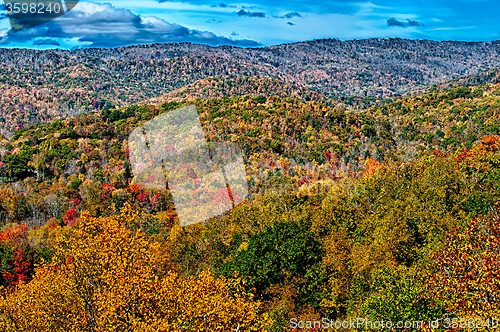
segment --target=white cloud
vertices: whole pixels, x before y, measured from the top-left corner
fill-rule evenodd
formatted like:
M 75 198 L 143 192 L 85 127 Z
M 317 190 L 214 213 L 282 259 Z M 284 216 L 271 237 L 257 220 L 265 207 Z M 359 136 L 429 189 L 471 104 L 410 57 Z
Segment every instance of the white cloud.
M 257 42 L 249 40 L 235 40 L 206 31 L 191 29 L 181 25 L 168 22 L 158 17 L 137 15 L 128 9 L 118 8 L 108 3 L 104 4 L 98 3 L 80 2 L 74 9 L 61 17 L 37 27 L 16 33 L 9 32 L 0 39 L 0 46 L 12 46 L 24 43 L 32 43 L 35 38 L 51 38 L 57 40 L 67 40 L 77 38 L 82 46 L 103 47 L 114 47 L 128 45 L 169 42 L 189 42 L 218 45 L 259 46 Z

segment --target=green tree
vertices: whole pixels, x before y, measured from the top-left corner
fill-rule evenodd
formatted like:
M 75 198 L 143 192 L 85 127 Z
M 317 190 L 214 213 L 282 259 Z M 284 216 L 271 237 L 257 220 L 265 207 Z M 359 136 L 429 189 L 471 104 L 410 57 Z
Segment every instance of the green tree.
M 222 266 L 222 273 L 228 277 L 232 276 L 233 272 L 238 272 L 240 276 L 247 280 L 249 287 L 255 287 L 259 295 L 272 285 L 290 282 L 295 278 L 307 278 L 317 264 L 321 261 L 324 251 L 320 242 L 315 239 L 315 235 L 309 231 L 309 225 L 281 222 L 272 225 L 262 232 L 255 235 L 250 239 L 247 249 L 239 251 L 233 259 Z

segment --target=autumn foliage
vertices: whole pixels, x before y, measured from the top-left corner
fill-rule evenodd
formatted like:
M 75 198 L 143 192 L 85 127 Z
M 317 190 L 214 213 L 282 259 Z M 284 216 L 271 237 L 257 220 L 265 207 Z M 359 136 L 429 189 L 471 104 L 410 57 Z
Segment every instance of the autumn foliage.
M 74 236 L 57 244 L 52 260 L 37 268 L 34 278 L 29 282 L 19 277 L 19 284 L 13 288 L 4 290 L 0 303 L 1 331 L 184 331 L 188 330 L 203 331 L 234 331 L 239 327 L 240 331 L 260 331 L 272 321 L 259 313 L 259 303 L 252 300 L 252 296 L 246 292 L 241 281 L 213 277 L 209 271 L 203 272 L 196 278 L 183 278 L 168 268 L 168 260 L 161 252 L 159 243 L 148 240 L 144 233 L 126 228 L 137 216 L 127 204 L 119 214 L 108 217 L 94 218 L 84 212 Z
M 498 317 L 500 310 L 498 299 L 500 295 L 500 270 L 498 264 L 500 260 L 500 223 L 498 205 L 491 215 L 485 217 L 475 218 L 465 228 L 458 227 L 449 232 L 446 237 L 443 248 L 434 253 L 436 273 L 431 276 L 433 291 L 437 298 L 445 301 L 448 313 L 467 318 L 473 317 L 485 319 Z
M 498 132 L 500 127 L 500 85 L 432 92 L 355 112 L 278 96 L 247 96 L 194 100 L 208 142 L 238 143 L 242 148 L 249 195 L 241 198 L 238 190 L 228 191 L 233 209 L 202 223 L 181 227 L 169 189 L 147 189 L 134 178 L 127 160 L 128 134 L 144 121 L 187 104 L 185 100 L 153 105 L 135 105 L 32 126 L 7 139 L 0 138 L 0 244 L 0 331 L 19 331 L 283 331 L 293 317 L 303 320 L 322 318 L 341 319 L 360 317 L 395 320 L 485 317 L 498 313 L 498 208 L 500 200 L 500 157 Z M 229 202 L 224 182 L 206 197 L 213 205 Z M 204 186 L 195 170 L 184 166 L 182 175 L 194 191 Z M 191 203 L 191 193 L 185 193 L 186 202 Z

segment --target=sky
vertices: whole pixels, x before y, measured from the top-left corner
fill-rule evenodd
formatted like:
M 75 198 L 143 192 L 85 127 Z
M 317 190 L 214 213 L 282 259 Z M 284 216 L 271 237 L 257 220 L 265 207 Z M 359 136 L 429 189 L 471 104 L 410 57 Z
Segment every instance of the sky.
M 500 0 L 423 0 L 413 1 L 379 0 L 366 1 L 358 0 L 321 0 L 275 0 L 271 1 L 255 0 L 240 1 L 224 0 L 189 0 L 185 1 L 157 0 L 111 0 L 106 2 L 96 1 L 80 1 L 67 13 L 48 22 L 17 32 L 12 31 L 5 5 L 0 6 L 0 48 L 67 49 L 90 47 L 115 47 L 153 43 L 190 42 L 215 46 L 230 45 L 245 47 L 260 47 L 318 39 L 329 38 L 344 40 L 375 38 L 395 38 L 470 41 L 485 41 L 500 40 Z M 7 4 L 16 0 L 3 0 Z M 35 2 L 40 0 L 17 0 Z

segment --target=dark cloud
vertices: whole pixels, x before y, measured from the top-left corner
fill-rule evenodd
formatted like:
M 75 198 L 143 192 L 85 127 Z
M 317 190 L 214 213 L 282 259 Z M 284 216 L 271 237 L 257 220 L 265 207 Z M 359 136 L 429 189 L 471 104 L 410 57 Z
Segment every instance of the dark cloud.
M 394 18 L 391 18 L 387 20 L 387 25 L 391 27 L 393 26 L 397 27 L 401 27 L 405 28 L 410 27 L 415 27 L 422 26 L 424 27 L 425 25 L 414 20 L 407 19 L 407 22 L 400 21 Z
M 40 45 L 51 45 L 60 46 L 60 44 L 57 40 L 51 39 L 38 39 L 33 42 L 34 47 L 35 46 Z
M 287 25 L 294 26 L 295 24 L 291 22 L 287 22 Z
M 231 36 L 238 36 L 239 34 L 234 31 L 231 33 Z
M 236 6 L 231 6 L 227 4 L 223 3 L 221 3 L 217 5 L 211 5 L 211 7 L 229 8 L 236 8 Z
M 409 20 L 408 18 L 408 25 L 411 26 L 425 26 L 425 25 L 418 22 L 414 20 Z
M 406 26 L 404 22 L 398 21 L 398 20 L 394 18 L 391 18 L 387 20 L 387 25 L 390 26 L 395 26 L 404 27 Z
M 274 18 L 285 19 L 291 19 L 297 17 L 302 18 L 303 16 L 299 13 L 295 11 L 286 14 L 282 16 L 273 16 Z
M 53 39 L 61 38 L 66 39 L 75 38 L 79 41 L 86 44 L 84 47 L 117 47 L 131 45 L 158 43 L 189 42 L 211 45 L 231 45 L 247 47 L 261 46 L 261 44 L 255 41 L 246 39 L 240 40 L 235 40 L 206 31 L 193 30 L 177 24 L 173 24 L 155 17 L 144 17 L 133 13 L 127 9 L 117 8 L 110 4 L 101 4 L 85 2 L 80 2 L 79 6 L 58 19 L 25 31 L 13 33 L 11 29 L 7 34 L 0 38 L 0 46 L 6 46 L 13 43 L 20 43 L 34 41 L 40 38 Z
M 302 15 L 297 12 L 290 12 L 280 18 L 285 18 L 290 19 L 296 17 L 302 17 Z
M 265 13 L 261 12 L 254 12 L 246 11 L 242 9 L 238 12 L 237 11 L 237 15 L 240 16 L 256 17 L 263 18 L 265 17 Z

